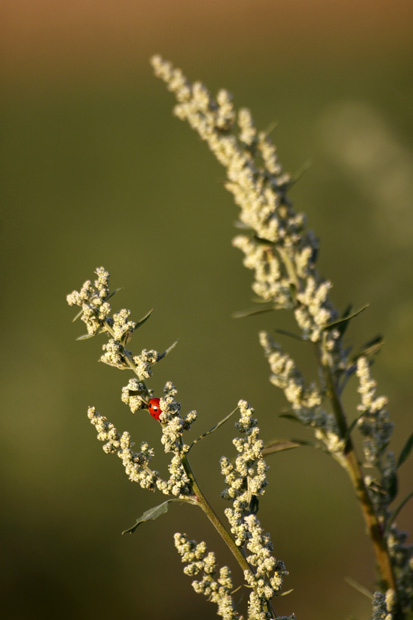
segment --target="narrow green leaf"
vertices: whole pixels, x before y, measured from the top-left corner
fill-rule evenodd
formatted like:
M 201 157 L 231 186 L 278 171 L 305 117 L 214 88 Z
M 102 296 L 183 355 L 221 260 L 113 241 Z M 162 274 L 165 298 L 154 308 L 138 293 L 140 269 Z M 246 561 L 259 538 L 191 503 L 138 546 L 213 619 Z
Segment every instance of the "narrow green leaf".
M 389 503 L 391 503 L 395 498 L 398 492 L 398 479 L 397 475 L 394 471 L 390 476 L 389 481 L 388 493 L 389 495 Z
M 362 355 L 369 356 L 375 355 L 381 348 L 384 342 L 383 337 L 379 334 L 364 345 L 363 349 L 361 353 Z
M 351 313 L 353 308 L 353 304 L 349 304 L 344 311 L 341 316 L 342 320 L 348 318 Z M 338 328 L 341 336 L 343 336 L 347 329 L 349 325 L 349 322 L 344 322 L 343 324 L 342 322 Z
M 139 525 L 147 521 L 156 519 L 160 516 L 167 513 L 169 508 L 169 503 L 180 500 L 169 499 L 161 504 L 150 509 L 146 511 L 137 519 L 135 524 L 131 527 L 123 531 L 122 535 L 128 533 L 133 534 L 139 526 Z
M 109 294 L 105 299 L 105 301 L 107 301 L 112 298 L 115 294 L 121 290 L 122 290 L 123 287 L 118 287 L 120 288 L 115 289 L 111 292 Z
M 292 176 L 288 183 L 288 187 L 290 188 L 294 186 L 304 175 L 310 168 L 312 166 L 312 162 L 311 160 L 307 160 Z
M 303 337 L 299 335 L 284 329 L 279 328 L 274 330 L 275 332 L 280 334 L 285 335 L 294 339 L 298 340 L 302 342 L 306 342 L 306 341 Z
M 360 414 L 352 421 L 347 430 L 347 435 L 346 433 L 345 441 L 347 442 L 358 421 L 368 412 L 364 411 Z
M 246 224 L 240 220 L 236 220 L 233 224 L 235 228 L 243 230 L 247 230 L 251 231 L 251 227 Z
M 286 596 L 290 594 L 295 590 L 293 589 L 289 589 L 291 590 L 283 591 L 279 596 L 281 597 Z
M 397 469 L 406 461 L 413 447 L 413 433 L 412 433 L 400 453 L 399 458 L 397 462 Z
M 366 587 L 349 577 L 346 577 L 345 580 L 349 585 L 372 601 L 373 598 L 373 593 Z
M 369 307 L 369 304 L 367 304 L 357 311 L 347 316 L 345 316 L 327 325 L 323 328 L 323 331 L 329 331 L 344 324 L 348 322 L 357 316 Z
M 136 330 L 144 324 L 150 317 L 153 311 L 153 307 L 152 309 L 148 311 L 146 315 L 136 323 L 136 325 L 135 330 Z
M 263 456 L 292 449 L 303 446 L 312 446 L 314 445 L 310 442 L 299 440 L 273 440 L 264 446 L 262 452 Z
M 256 495 L 252 495 L 251 498 L 249 505 L 249 509 L 250 513 L 255 515 L 258 513 L 259 507 L 259 500 L 257 496 Z
M 212 433 L 228 421 L 233 414 L 238 410 L 237 406 L 233 411 L 228 414 L 225 418 L 220 421 L 207 431 L 201 435 L 196 439 L 192 442 L 189 449 L 192 449 L 193 446 L 201 440 L 207 436 Z
M 177 340 L 160 355 L 157 361 L 158 362 L 165 357 L 174 349 L 178 342 L 178 340 Z
M 364 345 L 359 353 L 353 357 L 352 362 L 356 363 L 359 358 L 363 356 L 364 357 L 372 357 L 378 353 L 383 345 L 384 341 L 382 335 L 377 335 L 369 341 Z
M 80 341 L 89 339 L 94 337 L 95 334 L 84 334 L 76 338 L 76 341 Z
M 391 525 L 394 521 L 399 513 L 405 505 L 413 496 L 413 491 L 409 493 L 399 505 L 392 513 L 387 524 L 386 529 L 388 531 Z
M 296 415 L 289 413 L 283 413 L 285 414 L 280 414 L 279 417 L 282 418 L 287 419 L 293 422 L 298 423 L 305 426 L 304 422 L 297 417 Z
M 232 318 L 245 318 L 256 315 L 265 313 L 270 312 L 274 310 L 274 305 L 269 306 L 271 307 L 265 308 L 252 308 L 244 310 L 238 311 L 237 311 L 231 314 Z
M 75 316 L 72 320 L 72 322 L 74 322 L 82 315 L 83 311 L 84 310 L 80 310 Z

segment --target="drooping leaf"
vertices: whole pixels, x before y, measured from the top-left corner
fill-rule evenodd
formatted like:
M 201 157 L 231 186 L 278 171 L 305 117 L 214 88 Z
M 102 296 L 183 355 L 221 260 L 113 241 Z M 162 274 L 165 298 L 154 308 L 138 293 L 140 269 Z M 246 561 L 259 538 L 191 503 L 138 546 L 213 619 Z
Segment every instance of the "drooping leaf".
M 228 421 L 233 414 L 238 410 L 238 407 L 237 407 L 224 418 L 192 442 L 189 449 L 192 449 L 193 446 L 201 440 L 212 433 Z
M 299 447 L 306 446 L 314 446 L 313 443 L 302 440 L 272 440 L 265 445 L 262 451 L 263 456 L 292 449 Z
M 413 447 L 413 433 L 412 433 L 405 444 L 399 456 L 397 463 L 397 469 L 406 461 Z
M 133 526 L 123 531 L 122 534 L 123 535 L 127 533 L 133 534 L 140 525 L 145 522 L 156 519 L 162 515 L 167 513 L 169 508 L 169 503 L 176 501 L 180 501 L 175 499 L 169 499 L 165 501 L 165 502 L 146 511 L 138 518 Z

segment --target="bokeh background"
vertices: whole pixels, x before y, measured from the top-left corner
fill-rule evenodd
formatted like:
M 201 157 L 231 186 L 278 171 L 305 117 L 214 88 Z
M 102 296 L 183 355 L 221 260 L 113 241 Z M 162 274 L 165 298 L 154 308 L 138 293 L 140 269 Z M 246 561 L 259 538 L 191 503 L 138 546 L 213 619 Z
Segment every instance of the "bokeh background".
M 344 3 L 315 0 L 160 1 L 154 0 L 3 0 L 1 7 L 2 265 L 1 565 L 2 615 L 6 619 L 91 618 L 214 618 L 216 608 L 193 593 L 173 547 L 172 534 L 180 530 L 216 549 L 220 563 L 234 564 L 202 515 L 188 507 L 174 506 L 169 515 L 124 538 L 119 533 L 160 499 L 132 486 L 117 459 L 104 454 L 86 417 L 87 406 L 92 403 L 121 429 L 156 446 L 160 430 L 147 413 L 132 417 L 118 398 L 126 375 L 97 363 L 100 341 L 75 342 L 82 330 L 64 296 L 82 284 L 99 264 L 111 271 L 113 288 L 122 287 L 113 305 L 131 308 L 138 319 L 153 307 L 153 317 L 135 337 L 134 348 L 165 348 L 179 338 L 179 347 L 157 368 L 151 385 L 158 394 L 168 378 L 177 385 L 184 410 L 198 409 L 195 437 L 233 409 L 240 396 L 255 405 L 264 439 L 310 436 L 278 416 L 286 403 L 267 380 L 268 370 L 257 340 L 258 329 L 291 328 L 290 318 L 281 313 L 234 321 L 230 313 L 251 306 L 251 274 L 242 267 L 241 254 L 230 246 L 237 210 L 223 187 L 224 174 L 198 137 L 171 115 L 172 97 L 151 73 L 148 58 L 157 51 L 180 66 L 191 79 L 202 79 L 213 92 L 223 86 L 233 92 L 237 105 L 251 107 L 259 128 L 277 124 L 273 133 L 284 167 L 294 173 L 309 161 L 312 166 L 290 193 L 298 210 L 304 210 L 321 241 L 320 271 L 334 282 L 333 297 L 337 307 L 371 305 L 351 326 L 347 339 L 356 349 L 380 332 L 386 341 L 374 370 L 381 394 L 388 394 L 395 426 L 394 449 L 398 452 L 412 429 L 413 316 L 412 37 L 413 4 L 408 0 L 348 0 Z M 269 490 L 261 504 L 262 523 L 272 534 L 276 556 L 284 560 L 291 574 L 285 585 L 295 591 L 275 605 L 279 614 L 295 611 L 299 619 L 370 618 L 370 602 L 345 582 L 347 576 L 370 588 L 374 579 L 371 552 L 346 474 L 322 453 L 303 448 L 270 458 Z M 194 450 L 192 466 L 219 513 L 223 510 L 218 458 L 231 453 L 232 423 Z M 309 377 L 314 372 L 307 348 L 283 339 Z M 412 465 L 407 462 L 400 471 L 401 498 L 411 489 Z M 399 516 L 399 527 L 412 527 L 412 505 Z M 349 386 L 348 409 L 352 417 L 357 403 L 354 383 Z M 159 451 L 159 470 L 166 466 Z

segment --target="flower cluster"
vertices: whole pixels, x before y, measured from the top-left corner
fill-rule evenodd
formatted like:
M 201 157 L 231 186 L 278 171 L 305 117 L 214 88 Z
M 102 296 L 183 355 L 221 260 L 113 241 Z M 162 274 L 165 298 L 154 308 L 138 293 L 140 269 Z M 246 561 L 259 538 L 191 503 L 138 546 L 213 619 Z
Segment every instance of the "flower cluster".
M 200 576 L 203 578 L 192 581 L 192 586 L 196 593 L 202 594 L 207 597 L 209 601 L 216 603 L 218 607 L 217 614 L 225 620 L 242 620 L 241 617 L 235 609 L 232 594 L 233 586 L 230 569 L 225 566 L 219 569 L 219 574 L 214 552 L 208 552 L 205 542 L 197 543 L 195 541 L 189 540 L 185 534 L 177 533 L 174 536 L 175 546 L 181 558 L 182 562 L 186 564 L 183 572 L 190 577 Z
M 256 514 L 258 507 L 258 497 L 264 493 L 267 484 L 266 475 L 267 466 L 262 456 L 263 443 L 259 438 L 259 431 L 253 410 L 245 400 L 238 403 L 240 411 L 240 419 L 235 426 L 243 436 L 234 439 L 233 442 L 238 454 L 233 464 L 226 456 L 221 458 L 221 471 L 225 478 L 226 486 L 222 496 L 232 502 L 231 507 L 225 509 L 225 514 L 229 522 L 236 545 L 243 549 L 251 570 L 244 571 L 245 580 L 252 589 L 249 599 L 249 617 L 256 619 L 272 617 L 269 613 L 269 601 L 278 593 L 282 586 L 283 578 L 287 573 L 284 563 L 275 559 L 272 554 L 273 549 L 269 533 L 264 533 Z

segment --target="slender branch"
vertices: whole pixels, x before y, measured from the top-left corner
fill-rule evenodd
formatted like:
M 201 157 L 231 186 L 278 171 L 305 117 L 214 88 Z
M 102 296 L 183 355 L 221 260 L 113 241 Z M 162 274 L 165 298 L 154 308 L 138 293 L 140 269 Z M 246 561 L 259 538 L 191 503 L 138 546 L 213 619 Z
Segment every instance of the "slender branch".
M 254 572 L 245 557 L 245 556 L 240 547 L 236 545 L 232 537 L 210 504 L 199 486 L 193 473 L 188 460 L 186 456 L 182 458 L 182 463 L 185 470 L 192 483 L 192 487 L 196 496 L 198 504 L 210 521 L 226 544 L 243 571 Z M 269 600 L 267 602 L 268 610 L 272 618 L 276 618 L 275 612 Z
M 372 543 L 373 548 L 383 585 L 386 590 L 390 588 L 397 594 L 397 588 L 395 578 L 384 535 L 384 529 L 379 522 L 365 484 L 361 469 L 350 434 L 348 432 L 348 428 L 345 413 L 339 395 L 336 383 L 332 375 L 331 369 L 328 364 L 322 363 L 323 370 L 327 386 L 327 392 L 332 404 L 333 410 L 339 431 L 342 438 L 346 438 L 346 444 L 344 450 L 344 463 L 353 485 L 355 492 L 360 504 L 361 509 Z

